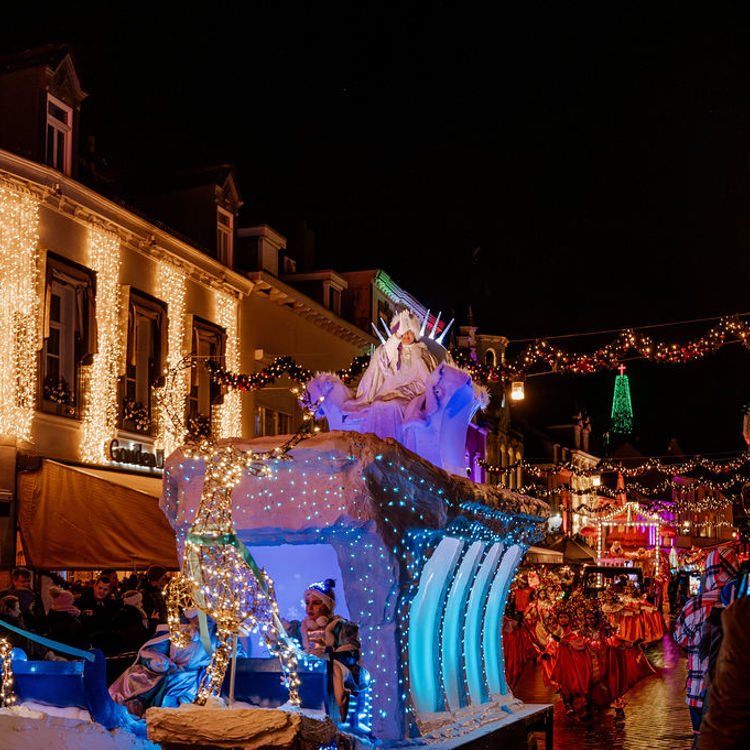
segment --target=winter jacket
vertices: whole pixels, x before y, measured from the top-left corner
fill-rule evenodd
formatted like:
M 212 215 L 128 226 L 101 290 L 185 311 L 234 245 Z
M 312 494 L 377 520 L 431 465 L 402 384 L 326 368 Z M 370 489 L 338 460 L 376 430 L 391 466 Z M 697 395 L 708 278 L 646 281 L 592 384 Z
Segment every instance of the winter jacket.
M 743 750 L 748 747 L 750 735 L 750 657 L 750 597 L 742 597 L 725 609 L 722 615 L 723 637 L 708 697 L 708 710 L 703 720 L 697 746 L 699 750 Z

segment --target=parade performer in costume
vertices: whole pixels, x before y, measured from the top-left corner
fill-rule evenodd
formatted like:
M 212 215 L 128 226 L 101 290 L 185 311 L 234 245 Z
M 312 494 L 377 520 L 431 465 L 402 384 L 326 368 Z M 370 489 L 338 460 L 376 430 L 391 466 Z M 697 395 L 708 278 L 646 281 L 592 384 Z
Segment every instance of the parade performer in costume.
M 410 407 L 417 409 L 425 392 L 425 382 L 429 374 L 435 370 L 438 364 L 424 343 L 419 342 L 420 325 L 418 318 L 408 310 L 403 310 L 393 318 L 390 325 L 391 335 L 374 353 L 369 365 L 358 386 L 355 398 L 345 403 L 342 410 L 346 415 L 344 423 L 359 432 L 373 432 L 381 437 L 393 437 L 404 444 L 404 421 L 408 418 Z
M 674 638 L 677 643 L 688 652 L 686 691 L 686 701 L 689 708 L 694 734 L 699 734 L 705 687 L 705 678 L 708 667 L 708 659 L 701 659 L 700 648 L 703 626 L 714 606 L 720 602 L 722 587 L 735 578 L 737 574 L 737 557 L 733 549 L 728 547 L 711 550 L 708 556 L 699 594 L 689 599 L 679 614 L 675 627 Z
M 171 642 L 167 624 L 158 625 L 156 635 L 142 646 L 135 661 L 109 688 L 110 695 L 118 704 L 125 705 L 129 712 L 141 717 L 148 707 L 176 707 L 184 703 L 192 703 L 197 696 L 202 677 L 211 660 L 211 654 L 206 651 L 200 638 L 197 609 L 184 610 L 186 621 L 180 628 L 190 635 L 191 640 L 186 647 L 177 647 Z
M 584 639 L 572 629 L 570 613 L 564 606 L 559 606 L 555 609 L 557 613 L 557 627 L 551 634 L 545 652 L 541 655 L 545 684 L 556 685 L 561 696 L 567 714 L 579 712 L 584 720 L 590 718 L 590 704 L 592 689 L 592 673 L 590 657 Z
M 342 721 L 346 718 L 350 693 L 360 690 L 360 645 L 357 625 L 334 614 L 335 602 L 335 582 L 332 578 L 324 581 L 311 584 L 304 593 L 306 616 L 302 621 L 283 622 L 288 634 L 299 641 L 306 653 L 331 662 L 330 679 L 330 687 Z
M 540 652 L 532 632 L 536 624 L 536 608 L 534 604 L 535 593 L 528 584 L 526 574 L 520 574 L 511 589 L 511 597 L 508 609 L 508 613 L 503 619 L 503 647 L 506 678 L 509 686 L 513 688 L 520 677 L 524 667 L 527 663 L 536 659 Z

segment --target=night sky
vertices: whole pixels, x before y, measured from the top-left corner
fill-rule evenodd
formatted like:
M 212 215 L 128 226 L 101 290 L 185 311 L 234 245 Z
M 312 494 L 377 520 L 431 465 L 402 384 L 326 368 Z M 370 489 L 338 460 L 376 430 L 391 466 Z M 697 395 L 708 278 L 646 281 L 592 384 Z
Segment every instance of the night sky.
M 430 307 L 464 318 L 469 304 L 480 331 L 518 338 L 549 336 L 748 312 L 750 221 L 750 19 L 739 10 L 710 4 L 685 8 L 682 3 L 525 3 L 488 6 L 464 3 L 400 4 L 396 8 L 360 3 L 209 3 L 196 14 L 180 3 L 108 4 L 83 2 L 43 13 L 34 5 L 0 30 L 0 51 L 9 52 L 48 42 L 72 43 L 85 91 L 83 131 L 95 134 L 98 152 L 116 169 L 132 168 L 143 174 L 223 162 L 236 163 L 243 197 L 243 222 L 267 222 L 284 232 L 304 218 L 316 233 L 317 266 L 348 270 L 381 267 Z M 687 453 L 740 450 L 741 405 L 750 400 L 750 353 L 734 344 L 706 361 L 679 368 L 629 362 L 640 445 L 644 452 L 662 454 L 673 436 Z M 576 408 L 588 407 L 596 434 L 607 428 L 614 375 L 592 377 L 545 376 L 531 379 L 519 414 L 542 426 L 569 421 Z M 707 330 L 709 323 L 650 331 L 656 337 L 679 341 Z M 557 341 L 579 351 L 607 342 L 606 336 Z

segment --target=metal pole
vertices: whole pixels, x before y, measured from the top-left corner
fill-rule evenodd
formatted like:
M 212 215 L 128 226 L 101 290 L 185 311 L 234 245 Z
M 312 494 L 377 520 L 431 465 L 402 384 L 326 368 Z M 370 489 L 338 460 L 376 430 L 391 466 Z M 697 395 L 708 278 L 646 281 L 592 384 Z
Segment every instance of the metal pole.
M 235 682 L 236 661 L 237 655 L 237 633 L 233 637 L 232 658 L 230 676 L 229 696 L 228 707 L 231 708 L 233 703 Z

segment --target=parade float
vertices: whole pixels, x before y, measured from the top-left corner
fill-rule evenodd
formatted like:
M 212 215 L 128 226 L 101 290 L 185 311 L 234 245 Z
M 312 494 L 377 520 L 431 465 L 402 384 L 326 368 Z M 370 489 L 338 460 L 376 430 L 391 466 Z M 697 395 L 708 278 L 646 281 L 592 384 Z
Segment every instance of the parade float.
M 180 612 L 197 610 L 202 641 L 211 658 L 193 708 L 150 708 L 144 716 L 149 738 L 170 746 L 281 746 L 342 747 L 417 744 L 460 746 L 480 741 L 526 741 L 529 731 L 540 730 L 551 743 L 551 707 L 524 705 L 512 695 L 505 678 L 501 633 L 507 592 L 527 548 L 537 540 L 548 509 L 545 503 L 495 486 L 477 484 L 464 477 L 463 454 L 469 420 L 488 398 L 465 371 L 455 366 L 446 351 L 406 312 L 394 319 L 389 335 L 377 349 L 356 393 L 349 391 L 338 375 L 320 374 L 309 383 L 303 400 L 307 411 L 301 430 L 287 438 L 234 439 L 187 444 L 167 459 L 160 506 L 174 529 L 182 570 L 169 586 L 170 630 L 173 643 L 181 643 Z M 311 578 L 337 579 L 337 609 L 359 628 L 361 678 L 343 703 L 331 688 L 337 654 L 311 656 L 289 635 L 287 622 Z M 316 433 L 312 421 L 324 417 L 335 430 Z M 232 709 L 216 703 L 223 694 Z

